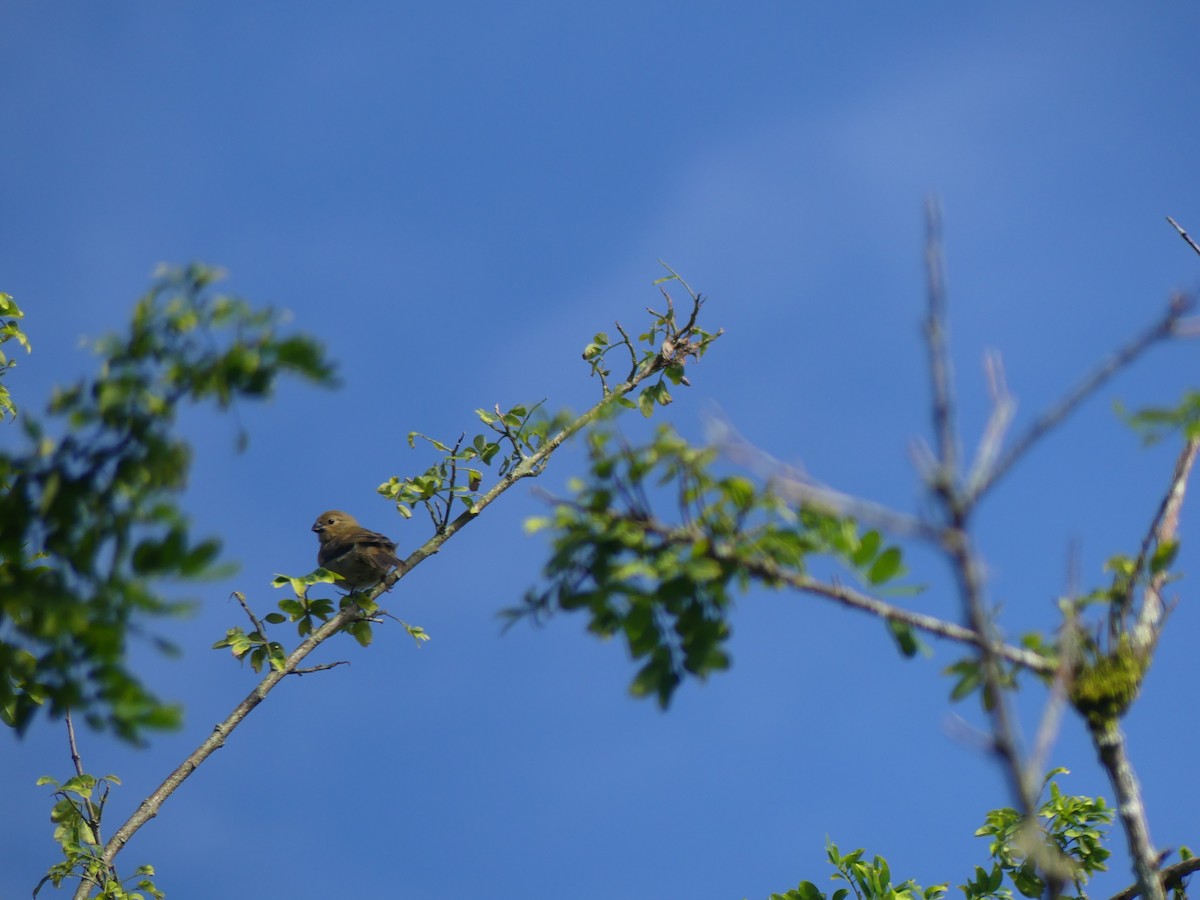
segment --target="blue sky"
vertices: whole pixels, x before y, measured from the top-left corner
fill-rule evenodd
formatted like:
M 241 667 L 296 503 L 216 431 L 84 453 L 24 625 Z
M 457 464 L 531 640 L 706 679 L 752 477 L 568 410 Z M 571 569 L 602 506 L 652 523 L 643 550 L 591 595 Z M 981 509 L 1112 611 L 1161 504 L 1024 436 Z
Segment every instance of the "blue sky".
M 345 381 L 337 393 L 286 386 L 272 403 L 239 409 L 252 444 L 238 456 L 231 421 L 196 412 L 184 424 L 198 451 L 187 504 L 199 534 L 220 533 L 239 574 L 195 591 L 197 615 L 161 628 L 185 648 L 178 661 L 133 648 L 156 691 L 186 704 L 187 726 L 140 751 L 88 734 L 81 748 L 89 770 L 121 775 L 111 830 L 254 684 L 253 675 L 208 646 L 242 618 L 228 592 L 239 588 L 265 610 L 275 572 L 305 573 L 316 563 L 311 521 L 323 509 L 341 506 L 411 550 L 430 534 L 423 520 L 402 521 L 373 488 L 429 464 L 403 440 L 412 429 L 450 439 L 473 426 L 472 409 L 534 401 L 582 410 L 597 394 L 578 353 L 596 330 L 638 323 L 664 258 L 709 297 L 708 323 L 728 330 L 663 417 L 698 439 L 704 413 L 719 409 L 757 445 L 832 484 L 913 511 L 921 505 L 908 447 L 929 430 L 922 345 L 922 200 L 935 191 L 944 203 L 955 356 L 968 447 L 987 415 L 981 354 L 1001 350 L 1022 423 L 1160 310 L 1173 290 L 1197 287 L 1200 263 L 1163 220 L 1167 214 L 1200 232 L 1195 81 L 1187 77 L 1200 15 L 1185 4 L 725 4 L 95 3 L 16 0 L 1 11 L 0 287 L 23 305 L 35 350 L 6 381 L 28 408 L 92 364 L 79 339 L 121 326 L 157 262 L 202 259 L 230 269 L 229 290 L 292 310 L 295 326 L 322 336 Z M 626 695 L 633 670 L 621 647 L 592 640 L 573 617 L 500 635 L 496 614 L 535 583 L 546 545 L 520 528 L 542 505 L 521 488 L 404 580 L 389 605 L 433 636 L 419 651 L 395 628 L 364 653 L 347 641 L 322 653 L 353 665 L 283 685 L 129 845 L 122 864 L 154 863 L 171 900 L 225 896 L 760 898 L 807 878 L 824 883 L 824 838 L 887 856 L 897 876 L 958 885 L 987 852 L 973 833 L 987 809 L 1009 802 L 995 764 L 962 737 L 942 670 L 956 650 L 940 645 L 934 660 L 900 661 L 878 622 L 795 595 L 752 593 L 737 608 L 731 672 L 683 689 L 668 714 Z M 978 535 L 1010 630 L 1051 626 L 1074 542 L 1089 584 L 1108 554 L 1134 550 L 1170 473 L 1175 446 L 1145 450 L 1113 418 L 1111 400 L 1169 402 L 1194 381 L 1196 347 L 1176 344 L 1144 359 L 1022 465 L 982 509 Z M 1160 847 L 1196 842 L 1195 724 L 1182 710 L 1197 688 L 1196 614 L 1186 579 L 1140 703 L 1126 724 Z M 25 896 L 55 857 L 42 774 L 66 777 L 71 766 L 60 726 L 42 722 L 24 741 L 3 741 L 0 897 Z M 1052 761 L 1073 769 L 1064 790 L 1110 795 L 1077 722 L 1067 722 Z M 912 561 L 932 589 L 913 605 L 954 619 L 958 613 L 940 564 L 918 551 Z M 582 467 L 571 449 L 540 480 L 554 492 Z M 1132 881 L 1121 853 L 1096 897 Z M 1040 695 L 1022 693 L 1025 730 L 1036 724 Z M 1185 544 L 1180 568 L 1195 572 L 1196 552 Z

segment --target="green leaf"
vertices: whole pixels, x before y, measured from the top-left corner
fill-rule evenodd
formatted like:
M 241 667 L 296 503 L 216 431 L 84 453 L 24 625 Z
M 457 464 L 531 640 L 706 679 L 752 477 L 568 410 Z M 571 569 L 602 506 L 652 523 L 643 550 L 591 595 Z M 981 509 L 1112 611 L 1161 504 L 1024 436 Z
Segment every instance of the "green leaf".
M 867 577 L 870 583 L 878 585 L 888 581 L 900 574 L 902 569 L 901 551 L 895 547 L 890 547 L 879 555 L 867 573 Z
M 874 558 L 882 542 L 882 537 L 878 531 L 872 530 L 862 536 L 858 547 L 851 556 L 851 562 L 856 566 L 860 567 L 864 566 Z
M 1149 566 L 1152 575 L 1157 575 L 1167 570 L 1174 562 L 1180 546 L 1178 540 L 1169 540 L 1161 543 L 1157 546 L 1151 558 Z

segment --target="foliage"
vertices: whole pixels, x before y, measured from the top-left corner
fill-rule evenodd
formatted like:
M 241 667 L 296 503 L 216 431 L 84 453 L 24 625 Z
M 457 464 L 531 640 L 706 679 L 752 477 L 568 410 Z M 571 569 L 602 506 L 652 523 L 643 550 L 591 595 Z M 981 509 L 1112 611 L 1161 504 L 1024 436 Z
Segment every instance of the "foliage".
M 735 592 L 745 591 L 753 581 L 775 588 L 784 584 L 786 574 L 804 574 L 813 556 L 830 557 L 865 584 L 883 588 L 906 574 L 899 548 L 886 544 L 878 530 L 862 531 L 853 519 L 806 506 L 796 511 L 773 491 L 758 489 L 746 476 L 713 474 L 714 449 L 693 447 L 665 425 L 648 444 L 635 447 L 620 442 L 611 431 L 595 430 L 589 433 L 590 477 L 573 482 L 574 497 L 556 504 L 551 517 L 529 520 L 527 530 L 553 529 L 553 552 L 544 570 L 549 587 L 527 593 L 524 606 L 505 612 L 511 621 L 527 615 L 537 620 L 557 610 L 585 612 L 592 632 L 604 637 L 622 636 L 633 658 L 642 662 L 630 688 L 636 696 L 654 696 L 664 708 L 685 676 L 703 677 L 728 667 L 729 614 Z M 651 495 L 669 483 L 678 521 L 669 525 L 651 515 Z M 918 645 L 910 630 L 893 622 L 893 632 L 905 653 L 915 652 Z
M 1127 410 L 1120 404 L 1116 405 L 1117 411 L 1133 429 L 1141 435 L 1146 444 L 1154 444 L 1175 433 L 1181 433 L 1185 439 L 1200 437 L 1200 391 L 1192 390 L 1185 392 L 1175 407 L 1147 407 L 1131 412 Z
M 1014 808 L 992 809 L 975 835 L 989 839 L 990 867 L 976 866 L 972 878 L 960 886 L 966 900 L 1013 900 L 1013 889 L 1026 898 L 1045 897 L 1047 872 L 1056 876 L 1055 895 L 1071 900 L 1085 900 L 1084 887 L 1093 873 L 1105 870 L 1109 851 L 1102 846 L 1114 814 L 1102 798 L 1064 795 L 1053 778 L 1068 771 L 1059 767 L 1046 775 L 1043 784 L 1049 784 L 1050 795 L 1037 813 L 1044 824 L 1030 823 Z M 947 883 L 923 889 L 912 879 L 893 885 L 888 861 L 877 855 L 868 863 L 861 848 L 842 855 L 835 843 L 827 842 L 827 858 L 835 870 L 832 879 L 846 882 L 850 886 L 833 891 L 831 898 L 810 881 L 802 881 L 795 889 L 770 895 L 769 900 L 845 900 L 852 893 L 857 900 L 936 900 L 947 892 Z M 1076 895 L 1062 892 L 1066 883 L 1074 886 Z
M 70 708 L 82 713 L 93 727 L 107 726 L 126 739 L 140 739 L 145 729 L 175 726 L 180 712 L 156 699 L 127 667 L 124 645 L 136 619 L 178 612 L 183 606 L 163 599 L 159 586 L 163 580 L 193 580 L 212 575 L 220 544 L 214 539 L 194 539 L 178 502 L 189 471 L 190 449 L 174 432 L 176 416 L 184 403 L 208 401 L 226 409 L 239 399 L 269 396 L 281 375 L 293 374 L 323 385 L 332 383 L 332 372 L 318 344 L 306 336 L 279 336 L 280 314 L 272 310 L 253 311 L 244 301 L 210 291 L 220 272 L 203 266 L 161 270 L 151 290 L 137 303 L 128 333 L 101 338 L 95 346 L 101 362 L 98 374 L 56 391 L 45 423 L 23 415 L 26 449 L 0 451 L 0 519 L 6 524 L 0 539 L 0 623 L 6 625 L 0 645 L 0 718 L 22 730 L 43 703 L 54 716 Z
M 939 900 L 946 892 L 946 884 L 923 888 L 913 880 L 907 880 L 899 884 L 892 884 L 890 866 L 883 857 L 875 856 L 869 863 L 863 859 L 865 851 L 860 848 L 842 855 L 835 843 L 827 841 L 827 859 L 835 870 L 831 880 L 847 882 L 849 888 L 838 888 L 829 896 L 810 881 L 801 881 L 797 887 L 782 893 L 771 893 L 769 900 L 845 900 L 852 892 L 856 900 Z
M 444 455 L 420 475 L 402 477 L 394 476 L 378 487 L 378 493 L 394 502 L 401 515 L 410 519 L 414 505 L 422 505 L 430 515 L 436 530 L 444 530 L 450 521 L 456 504 L 470 509 L 478 502 L 483 481 L 483 471 L 468 464 L 495 466 L 497 475 L 502 478 L 516 472 L 525 461 L 544 447 L 549 437 L 563 428 L 571 418 L 565 414 L 552 417 L 538 414 L 541 404 L 530 407 L 521 404 L 503 412 L 498 405 L 493 411 L 476 410 L 476 415 L 492 434 L 478 433 L 464 444 L 465 434 L 460 436 L 453 446 L 415 431 L 408 435 L 409 446 L 414 448 L 419 438 Z
M 269 613 L 260 620 L 252 613 L 244 596 L 239 591 L 234 594 L 251 618 L 255 627 L 250 633 L 239 627 L 228 628 L 226 636 L 212 645 L 213 649 L 229 649 L 235 659 L 244 662 L 248 660 L 253 671 L 259 673 L 267 665 L 278 672 L 285 669 L 288 652 L 281 642 L 267 639 L 267 626 L 290 622 L 296 625 L 297 634 L 302 638 L 309 637 L 318 625 L 329 621 L 335 613 L 334 601 L 327 598 L 309 598 L 308 591 L 313 585 L 330 583 L 337 584 L 341 577 L 336 574 L 320 568 L 305 576 L 278 575 L 273 581 L 274 588 L 291 587 L 294 595 L 278 602 L 279 612 Z M 353 608 L 355 613 L 340 630 L 351 636 L 364 648 L 373 642 L 372 624 L 381 621 L 380 615 L 391 615 L 381 611 L 378 602 L 362 592 L 354 592 L 341 598 L 337 611 Z M 423 628 L 395 619 L 419 645 L 430 638 Z
M 10 295 L 0 292 L 0 346 L 11 340 L 15 340 L 29 353 L 31 349 L 29 342 L 16 320 L 23 317 L 23 313 Z M 4 384 L 0 382 L 0 421 L 6 415 L 15 418 L 17 411 L 9 390 Z M 0 378 L 16 365 L 15 360 L 11 360 L 4 351 L 0 348 Z
M 104 810 L 112 787 L 121 785 L 117 776 L 109 775 L 100 778 L 81 772 L 61 784 L 47 776 L 40 778 L 36 784 L 52 786 L 56 800 L 51 812 L 51 821 L 55 824 L 54 837 L 64 855 L 64 860 L 54 865 L 33 891 L 34 898 L 47 883 L 59 888 L 67 879 L 86 875 L 99 886 L 99 893 L 91 895 L 102 900 L 145 900 L 146 894 L 158 900 L 165 896 L 149 878 L 155 874 L 153 866 L 145 865 L 138 867 L 130 878 L 123 881 L 107 870 L 100 858 L 99 832 Z M 126 883 L 134 879 L 138 879 L 131 889 Z
M 1084 887 L 1094 872 L 1105 871 L 1110 852 L 1103 845 L 1114 814 L 1103 798 L 1064 795 L 1053 778 L 1068 771 L 1058 767 L 1048 773 L 1044 782 L 1049 784 L 1050 795 L 1037 812 L 1045 824 L 1041 827 L 1027 822 L 1017 810 L 1010 808 L 995 809 L 988 813 L 984 825 L 974 833 L 990 839 L 989 850 L 993 863 L 990 871 L 976 866 L 974 877 L 961 887 L 968 900 L 1012 900 L 1012 890 L 1001 886 L 1005 878 L 1026 898 L 1044 896 L 1048 878 L 1057 878 L 1056 892 L 1065 897 L 1084 897 Z M 1062 894 L 1062 885 L 1070 883 L 1076 888 L 1077 895 Z

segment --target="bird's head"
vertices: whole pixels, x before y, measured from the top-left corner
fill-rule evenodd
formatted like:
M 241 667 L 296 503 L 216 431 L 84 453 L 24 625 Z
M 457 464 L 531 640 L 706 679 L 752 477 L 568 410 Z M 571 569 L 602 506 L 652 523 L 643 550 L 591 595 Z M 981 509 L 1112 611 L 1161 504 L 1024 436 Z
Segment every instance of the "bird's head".
M 324 541 L 328 532 L 335 532 L 341 528 L 358 526 L 357 520 L 349 514 L 339 510 L 330 510 L 321 514 L 313 524 L 312 529 Z

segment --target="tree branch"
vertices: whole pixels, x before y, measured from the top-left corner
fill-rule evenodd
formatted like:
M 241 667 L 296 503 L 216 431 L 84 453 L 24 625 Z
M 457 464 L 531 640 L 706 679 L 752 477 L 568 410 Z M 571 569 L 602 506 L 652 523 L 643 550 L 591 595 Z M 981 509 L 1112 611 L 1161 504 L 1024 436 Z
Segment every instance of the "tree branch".
M 1107 719 L 1098 725 L 1089 721 L 1089 728 L 1102 765 L 1109 776 L 1117 801 L 1118 814 L 1121 819 L 1138 883 L 1137 892 L 1146 900 L 1165 900 L 1158 865 L 1158 856 L 1150 837 L 1146 813 L 1139 784 L 1126 752 L 1125 740 L 1116 719 Z
M 945 280 L 942 246 L 940 209 L 936 200 L 930 199 L 926 206 L 926 247 L 925 252 L 927 275 L 928 311 L 924 329 L 928 351 L 933 400 L 933 428 L 936 439 L 940 464 L 938 472 L 943 478 L 957 475 L 957 434 L 953 390 L 953 378 L 948 345 Z M 949 491 L 953 486 L 952 482 L 934 487 Z
M 1042 438 L 1056 427 L 1113 377 L 1157 343 L 1176 335 L 1176 327 L 1182 318 L 1196 306 L 1195 298 L 1177 294 L 1170 302 L 1166 311 L 1150 327 L 1120 348 L 1085 378 L 1053 407 L 1038 417 L 966 494 L 963 502 L 971 508 Z
M 1140 571 L 1153 547 L 1160 547 L 1174 540 L 1178 529 L 1179 517 L 1186 491 L 1188 481 L 1200 447 L 1200 439 L 1192 438 L 1187 441 L 1179 457 L 1168 489 L 1144 541 L 1134 568 L 1135 573 Z M 1133 635 L 1135 644 L 1148 650 L 1154 647 L 1166 610 L 1161 594 L 1168 573 L 1164 570 L 1153 575 L 1143 593 L 1143 600 Z
M 301 662 L 321 644 L 339 632 L 359 614 L 358 606 L 350 604 L 310 634 L 288 656 L 282 669 L 272 669 L 193 752 L 141 803 L 137 809 L 106 843 L 101 858 L 102 867 L 109 867 L 117 855 L 140 828 L 157 815 L 163 804 L 204 761 L 223 745 L 229 736 L 285 677 L 298 672 Z M 639 384 L 662 368 L 665 363 L 661 355 L 645 362 L 631 377 L 607 394 L 590 409 L 558 432 L 505 476 L 470 508 L 461 514 L 423 544 L 368 595 L 372 602 L 392 588 L 398 580 L 423 561 L 436 553 L 444 544 L 521 479 L 539 474 L 550 456 L 569 438 L 604 414 L 617 400 L 635 390 Z M 86 900 L 94 882 L 85 874 L 75 894 L 75 900 Z
M 1183 885 L 1183 880 L 1192 873 L 1200 870 L 1200 857 L 1192 857 L 1176 863 L 1159 871 L 1160 881 L 1164 892 Z M 1109 900 L 1132 900 L 1142 894 L 1140 885 L 1135 884 L 1112 896 Z
M 690 545 L 703 541 L 711 544 L 709 551 L 718 561 L 735 563 L 742 569 L 768 583 L 783 583 L 801 592 L 827 598 L 885 620 L 898 622 L 934 636 L 980 648 L 985 641 L 976 631 L 936 617 L 899 607 L 850 587 L 821 581 L 803 573 L 788 569 L 769 559 L 750 559 L 739 555 L 728 545 L 715 541 L 695 527 L 672 527 L 653 519 L 635 518 L 610 509 L 604 515 L 616 521 L 627 521 L 672 543 Z M 998 643 L 995 648 L 996 656 L 1038 674 L 1052 674 L 1055 670 L 1054 662 L 1033 651 L 1020 647 Z

